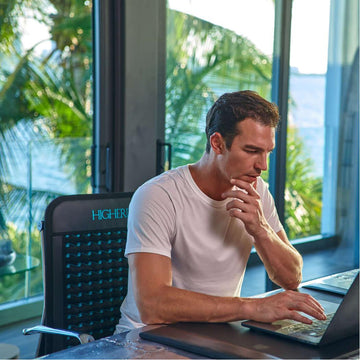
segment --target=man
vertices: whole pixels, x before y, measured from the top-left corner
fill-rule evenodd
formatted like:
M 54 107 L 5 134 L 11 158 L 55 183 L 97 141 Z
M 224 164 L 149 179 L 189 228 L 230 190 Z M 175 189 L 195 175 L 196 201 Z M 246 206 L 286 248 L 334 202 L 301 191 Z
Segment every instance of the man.
M 121 308 L 122 313 L 117 332 L 149 324 L 166 324 L 176 322 L 219 322 L 249 319 L 266 322 L 287 318 L 310 324 L 310 319 L 299 312 L 310 315 L 318 319 L 326 319 L 321 305 L 309 295 L 293 291 L 301 282 L 302 258 L 290 243 L 279 221 L 273 200 L 264 181 L 260 177 L 261 171 L 267 170 L 267 156 L 275 147 L 275 132 L 279 119 L 277 107 L 250 90 L 222 95 L 208 112 L 206 130 L 207 139 L 206 152 L 197 163 L 171 170 L 147 182 L 136 191 L 130 204 L 128 224 L 128 238 L 126 252 L 129 262 L 130 273 L 128 294 Z M 246 264 L 253 245 L 256 249 L 271 280 L 286 290 L 276 295 L 260 299 L 239 297 Z

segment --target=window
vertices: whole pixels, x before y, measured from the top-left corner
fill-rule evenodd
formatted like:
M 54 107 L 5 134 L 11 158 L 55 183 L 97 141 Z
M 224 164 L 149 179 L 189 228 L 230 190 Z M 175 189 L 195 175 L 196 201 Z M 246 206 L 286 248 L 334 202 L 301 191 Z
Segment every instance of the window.
M 337 150 L 332 146 L 341 143 L 339 121 L 342 115 L 339 108 L 344 100 L 339 90 L 347 84 L 346 73 L 349 63 L 353 63 L 358 45 L 358 14 L 356 2 L 321 0 L 316 2 L 297 0 L 284 4 L 291 10 L 286 13 L 280 2 L 262 0 L 250 1 L 209 1 L 195 0 L 190 1 L 168 0 L 167 13 L 166 141 L 172 144 L 172 167 L 199 160 L 204 150 L 205 144 L 204 128 L 206 111 L 216 98 L 224 92 L 251 88 L 270 100 L 273 92 L 280 91 L 286 106 L 280 109 L 287 136 L 277 139 L 277 147 L 284 157 L 284 165 L 269 166 L 275 183 L 284 182 L 284 189 L 273 196 L 285 199 L 283 208 L 280 214 L 290 239 L 295 240 L 311 236 L 333 236 L 336 232 L 336 206 Z M 289 42 L 282 42 L 279 54 L 273 55 L 273 43 L 276 42 L 274 28 L 280 27 L 281 36 L 288 34 Z M 273 61 L 278 55 L 283 63 L 289 55 L 290 61 L 279 70 Z M 285 86 L 280 87 L 276 79 L 280 70 Z M 327 58 L 330 50 L 337 51 L 336 59 Z M 353 107 L 358 109 L 358 100 L 353 100 Z M 350 21 L 352 25 L 348 31 L 345 24 Z M 332 60 L 337 60 L 335 70 Z M 266 180 L 269 174 L 263 174 Z
M 254 1 L 240 0 L 213 1 L 197 0 L 193 1 L 169 0 L 167 11 L 166 116 L 166 142 L 172 143 L 172 166 L 174 167 L 199 160 L 204 150 L 206 141 L 204 133 L 206 113 L 212 104 L 222 93 L 244 89 L 253 89 L 269 100 L 271 96 L 271 79 L 274 20 L 274 3 L 270 0 L 258 0 Z M 261 18 L 262 29 L 259 33 L 258 22 L 252 20 Z
M 11 246 L 17 255 L 14 262 L 0 268 L 0 304 L 31 297 L 42 293 L 42 280 L 41 263 L 30 271 L 24 271 L 30 262 L 19 262 L 32 256 L 36 260 L 41 261 L 40 236 L 37 225 L 42 219 L 46 205 L 54 198 L 64 194 L 82 193 L 91 192 L 90 179 L 90 155 L 92 128 L 92 6 L 91 0 L 81 1 L 15 1 L 0 1 L 0 56 L 1 60 L 0 79 L 0 226 L 2 246 Z
M 289 102 L 288 113 L 287 136 L 286 184 L 285 193 L 285 225 L 289 238 L 293 239 L 320 234 L 321 230 L 322 195 L 322 187 L 324 176 L 325 128 L 325 111 L 326 79 L 328 52 L 329 30 L 330 0 L 320 0 L 315 3 L 307 0 L 293 0 L 292 12 L 291 38 L 290 51 Z

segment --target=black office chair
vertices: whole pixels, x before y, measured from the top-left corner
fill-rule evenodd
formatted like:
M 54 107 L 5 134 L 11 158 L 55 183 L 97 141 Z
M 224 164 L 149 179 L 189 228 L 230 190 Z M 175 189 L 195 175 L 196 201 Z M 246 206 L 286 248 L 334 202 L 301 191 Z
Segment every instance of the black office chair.
M 42 321 L 42 325 L 22 330 L 25 335 L 36 333 L 41 333 L 36 356 L 42 356 L 77 344 L 112 335 L 120 315 L 119 308 L 127 292 L 128 265 L 124 254 L 127 232 L 127 222 L 128 208 L 132 193 L 112 193 L 110 194 L 93 194 L 62 196 L 52 201 L 46 209 L 45 216 L 41 229 L 42 233 L 42 242 L 44 285 L 44 307 Z

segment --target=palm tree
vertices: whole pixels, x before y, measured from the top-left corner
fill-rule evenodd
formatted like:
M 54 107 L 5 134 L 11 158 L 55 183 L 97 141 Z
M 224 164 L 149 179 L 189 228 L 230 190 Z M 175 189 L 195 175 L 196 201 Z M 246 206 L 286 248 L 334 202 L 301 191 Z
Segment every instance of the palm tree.
M 28 163 L 26 157 L 29 152 L 28 144 L 37 143 L 36 150 L 44 141 L 60 150 L 60 165 L 75 178 L 76 192 L 89 192 L 89 176 L 90 156 L 89 152 L 92 121 L 92 72 L 91 1 L 67 0 L 14 0 L 0 3 L 0 59 L 2 64 L 0 71 L 0 235 L 10 237 L 13 241 L 13 247 L 19 252 L 24 252 L 27 243 L 33 239 L 32 254 L 40 256 L 40 241 L 38 232 L 34 232 L 31 223 L 37 224 L 32 218 L 41 219 L 45 206 L 54 198 L 61 194 L 61 190 L 55 186 L 49 187 L 33 187 L 31 194 L 25 181 Z M 32 18 L 50 28 L 47 41 L 52 44 L 46 52 L 37 52 L 40 42 L 29 49 L 24 49 L 22 42 L 22 28 L 24 19 Z M 19 219 L 27 218 L 30 223 L 28 228 L 17 228 L 5 221 L 14 211 Z M 34 286 L 41 287 L 41 271 L 31 273 L 38 278 Z M 24 284 L 19 284 L 20 293 Z M 72 141 L 67 138 L 78 139 Z
M 262 96 L 269 97 L 271 86 L 271 63 L 267 57 L 259 52 L 251 42 L 243 37 L 237 35 L 233 32 L 216 25 L 183 13 L 168 9 L 167 16 L 167 65 L 166 72 L 167 76 L 166 89 L 166 137 L 173 145 L 174 153 L 172 161 L 175 167 L 198 158 L 204 150 L 205 138 L 203 132 L 205 115 L 207 110 L 220 94 L 224 91 L 238 90 L 251 88 L 258 91 Z
M 1 39 L 0 44 L 2 65 L 0 83 L 0 183 L 9 178 L 10 167 L 24 159 L 15 158 L 27 152 L 25 143 L 29 140 L 40 141 L 49 138 L 59 138 L 90 137 L 92 124 L 91 109 L 92 88 L 91 83 L 92 74 L 91 7 L 91 1 L 85 6 L 83 1 L 15 0 L 1 4 L 0 29 Z M 50 27 L 49 36 L 53 47 L 45 54 L 37 54 L 35 50 L 39 43 L 24 52 L 21 42 L 21 19 L 31 16 Z M 5 228 L 4 213 L 6 207 L 5 194 L 12 197 L 12 201 L 20 202 L 26 198 L 26 187 L 7 183 L 7 186 L 0 186 L 0 198 L 2 205 L 0 212 L 0 228 Z M 80 162 L 84 165 L 90 156 L 83 148 L 80 153 L 78 145 L 72 147 L 70 141 L 63 148 L 64 163 L 72 164 Z M 72 170 L 77 180 L 77 192 L 87 191 L 88 182 L 79 179 L 87 179 L 89 170 L 85 167 L 73 166 Z M 40 189 L 32 193 L 33 201 L 43 205 L 59 194 L 56 190 L 51 194 Z M 19 123 L 26 127 L 27 132 L 32 132 L 32 140 L 16 130 Z M 22 146 L 21 151 L 14 152 L 12 145 Z M 44 201 L 35 201 L 41 196 Z M 87 149 L 90 143 L 86 143 Z

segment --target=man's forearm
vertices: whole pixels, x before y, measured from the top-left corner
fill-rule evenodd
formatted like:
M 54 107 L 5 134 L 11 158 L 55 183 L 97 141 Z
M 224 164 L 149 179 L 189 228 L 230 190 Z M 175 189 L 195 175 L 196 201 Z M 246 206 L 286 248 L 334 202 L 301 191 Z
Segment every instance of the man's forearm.
M 231 179 L 231 183 L 243 191 L 235 189 L 223 193 L 223 198 L 228 198 L 231 200 L 227 203 L 226 207 L 230 215 L 241 220 L 249 234 L 252 235 L 255 241 L 255 247 L 266 268 L 271 280 L 286 289 L 293 289 L 297 287 L 301 281 L 302 258 L 298 252 L 292 246 L 288 240 L 286 234 L 283 230 L 276 234 L 266 220 L 262 207 L 261 197 L 253 185 L 239 179 Z
M 164 286 L 156 293 L 144 295 L 137 297 L 137 303 L 142 321 L 147 324 L 160 324 L 178 322 L 225 322 L 246 319 L 251 310 L 252 305 L 248 299 L 236 297 L 225 297 L 213 296 L 186 290 L 170 286 Z
M 259 298 L 219 297 L 194 292 L 176 288 L 169 286 L 161 288 L 161 294 L 144 302 L 138 300 L 138 304 L 141 315 L 141 320 L 146 324 L 167 324 L 177 322 L 225 322 L 249 319 L 265 322 L 272 322 L 281 319 L 291 319 L 309 324 L 312 322 L 308 317 L 302 315 L 300 311 L 323 321 L 326 318 L 320 305 L 310 295 L 292 291 L 285 291 L 269 297 Z
M 129 255 L 130 278 L 132 282 L 135 300 L 143 323 L 151 324 L 160 323 L 170 323 L 180 321 L 195 321 L 204 322 L 231 321 L 243 318 L 250 310 L 243 304 L 245 300 L 234 297 L 220 297 L 178 288 L 173 286 L 172 282 L 171 259 L 161 255 L 149 253 L 135 253 Z
M 302 280 L 302 267 L 303 263 L 301 255 L 297 251 L 287 240 L 286 235 L 281 233 L 281 232 L 277 234 L 269 227 L 263 236 L 258 237 L 255 241 L 255 247 L 259 256 L 263 262 L 268 273 L 270 279 L 278 285 L 286 289 L 296 289 Z

